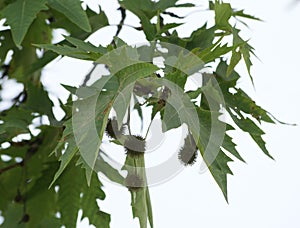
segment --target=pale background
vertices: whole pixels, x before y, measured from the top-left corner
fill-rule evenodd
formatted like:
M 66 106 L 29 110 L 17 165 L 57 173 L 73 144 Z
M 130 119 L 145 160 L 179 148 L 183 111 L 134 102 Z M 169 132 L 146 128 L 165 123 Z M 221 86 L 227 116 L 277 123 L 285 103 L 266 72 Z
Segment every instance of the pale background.
M 220 190 L 209 172 L 199 174 L 199 165 L 188 168 L 173 179 L 165 183 L 150 189 L 154 215 L 154 223 L 156 228 L 172 227 L 177 228 L 184 227 L 195 228 L 202 227 L 217 228 L 221 227 L 228 228 L 281 228 L 285 227 L 294 228 L 300 228 L 300 155 L 299 150 L 300 126 L 293 126 L 262 124 L 266 134 L 264 138 L 267 143 L 267 147 L 276 161 L 270 159 L 264 155 L 247 134 L 239 132 L 232 134 L 240 152 L 247 164 L 237 161 L 229 164 L 235 176 L 228 176 L 228 183 L 229 205 L 224 199 Z M 300 6 L 292 2 L 280 0 L 267 0 L 263 1 L 255 0 L 235 0 L 230 2 L 234 8 L 246 9 L 246 13 L 262 18 L 265 22 L 253 22 L 248 20 L 250 29 L 244 28 L 244 38 L 251 38 L 250 44 L 256 49 L 256 53 L 260 60 L 253 59 L 252 75 L 254 76 L 255 89 L 253 88 L 243 65 L 239 66 L 239 71 L 243 76 L 238 84 L 260 105 L 265 108 L 282 121 L 300 124 L 299 78 L 300 28 L 298 24 L 300 20 Z M 62 99 L 66 100 L 66 91 L 58 84 L 79 85 L 83 77 L 91 67 L 91 63 L 65 58 L 48 65 L 43 74 L 43 83 L 55 96 L 59 95 Z M 137 219 L 133 220 L 130 205 L 130 194 L 125 188 L 103 181 L 107 195 L 106 201 L 100 203 L 101 209 L 111 214 L 111 228 L 118 228 L 125 227 L 132 228 L 138 227 Z M 185 19 L 186 24 L 179 29 L 180 34 L 188 36 L 192 30 L 203 25 L 205 18 L 212 19 L 212 14 L 203 11 L 206 7 L 206 1 L 198 1 L 193 2 L 199 7 Z M 115 25 L 101 30 L 89 39 L 92 43 L 105 45 L 109 43 L 116 30 Z M 111 24 L 117 24 L 120 19 L 119 12 L 116 12 L 117 5 L 115 0 L 102 0 L 102 8 L 108 16 Z M 129 27 L 125 27 L 119 36 L 130 44 L 144 41 L 144 36 Z M 126 24 L 138 25 L 138 19 L 129 15 Z M 89 4 L 94 7 L 98 1 L 94 0 L 88 0 Z M 175 11 L 182 15 L 186 15 L 190 10 Z M 88 227 L 85 219 L 78 227 Z M 56 109 L 57 116 L 61 115 L 60 110 Z

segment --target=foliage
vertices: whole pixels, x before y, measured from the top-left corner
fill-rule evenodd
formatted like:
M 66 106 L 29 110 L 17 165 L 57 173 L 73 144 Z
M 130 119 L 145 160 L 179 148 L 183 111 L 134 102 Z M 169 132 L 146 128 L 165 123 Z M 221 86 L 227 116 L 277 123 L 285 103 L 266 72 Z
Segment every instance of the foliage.
M 144 0 L 119 0 L 122 19 L 117 28 L 116 35 L 107 47 L 95 46 L 85 40 L 98 30 L 110 25 L 104 11 L 97 13 L 88 8 L 82 9 L 80 0 L 0 0 L 0 18 L 4 18 L 6 27 L 0 31 L 0 44 L 1 84 L 8 80 L 15 80 L 23 86 L 22 92 L 12 99 L 10 107 L 1 110 L 0 119 L 0 195 L 0 210 L 4 220 L 3 227 L 75 227 L 79 209 L 83 211 L 82 219 L 87 216 L 90 223 L 98 227 L 109 227 L 110 215 L 100 210 L 96 200 L 104 200 L 105 196 L 99 179 L 94 171 L 95 167 L 110 179 L 127 186 L 131 195 L 133 216 L 139 219 L 140 227 L 147 227 L 148 222 L 153 227 L 152 209 L 146 175 L 144 137 L 130 135 L 130 109 L 136 109 L 143 122 L 143 107 L 152 107 L 151 120 L 159 114 L 165 131 L 187 124 L 188 134 L 178 155 L 184 165 L 194 164 L 198 153 L 203 157 L 212 175 L 227 200 L 227 175 L 232 173 L 228 165 L 235 158 L 244 161 L 228 132 L 238 129 L 248 133 L 264 153 L 271 158 L 262 137 L 264 133 L 259 124 L 263 122 L 274 123 L 274 118 L 266 111 L 255 103 L 237 84 L 240 76 L 235 69 L 242 60 L 252 80 L 251 69 L 254 50 L 247 40 L 242 38 L 238 26 L 246 23 L 241 19 L 260 20 L 240 10 L 236 10 L 228 3 L 217 0 L 209 2 L 209 10 L 215 14 L 214 24 L 209 27 L 206 22 L 188 37 L 180 37 L 176 29 L 183 24 L 184 17 L 175 14 L 172 10 L 176 8 L 189 8 L 193 10 L 194 5 L 189 3 L 179 5 L 177 0 L 162 0 L 158 1 Z M 61 107 L 65 112 L 64 118 L 58 122 L 52 111 L 53 103 L 49 98 L 49 94 L 40 80 L 42 69 L 60 55 L 105 64 L 110 70 L 110 75 L 101 78 L 89 87 L 82 86 L 78 88 L 64 86 L 70 93 L 81 99 L 74 100 L 72 95 L 66 104 L 61 103 Z M 142 55 L 144 49 L 155 50 L 158 57 L 165 55 L 152 47 L 128 47 L 118 36 L 128 12 L 132 13 L 139 19 L 141 26 L 134 29 L 143 33 L 147 40 L 157 44 L 163 42 L 176 45 L 189 51 L 203 61 L 202 68 L 193 70 L 190 65 L 182 66 L 187 68 L 190 73 L 180 71 L 174 67 L 159 67 Z M 104 153 L 98 153 L 106 129 L 112 143 L 125 146 L 127 153 L 123 169 L 127 171 L 127 177 L 123 176 L 101 157 Z M 164 83 L 164 79 L 174 83 L 186 93 L 182 100 L 183 109 L 181 113 L 168 103 L 172 98 L 169 87 Z M 226 130 L 220 144 L 207 151 L 210 143 L 210 136 L 214 122 Z M 192 74 L 200 70 L 208 70 L 212 73 L 203 74 L 203 84 L 194 90 L 186 90 L 186 84 Z M 70 33 L 62 42 L 52 44 L 52 32 L 61 28 Z M 72 112 L 72 106 L 87 110 L 95 103 L 96 111 L 90 119 L 85 118 L 91 113 L 87 112 L 83 117 Z M 94 142 L 90 142 L 89 128 L 95 124 L 99 139 Z M 234 127 L 218 119 L 222 112 L 228 113 L 234 123 Z M 189 109 L 194 109 L 197 121 L 200 125 L 200 133 L 189 117 Z M 87 157 L 83 157 L 77 144 L 78 140 L 87 144 Z M 79 127 L 88 134 L 78 136 L 74 133 L 74 118 Z M 132 151 L 127 145 L 139 145 L 132 140 L 137 140 L 143 145 Z M 166 16 L 183 22 L 177 23 L 165 23 Z M 112 108 L 118 114 L 114 119 L 108 120 Z M 98 59 L 115 50 L 115 54 L 101 60 Z M 137 101 L 134 107 L 130 106 L 132 97 Z M 220 101 L 217 86 L 221 92 L 224 102 Z M 181 53 L 178 58 L 191 58 Z M 213 160 L 209 159 L 212 154 L 216 154 Z M 115 66 L 116 62 L 124 68 Z M 83 82 L 89 81 L 87 76 Z M 114 133 L 109 133 L 115 127 Z

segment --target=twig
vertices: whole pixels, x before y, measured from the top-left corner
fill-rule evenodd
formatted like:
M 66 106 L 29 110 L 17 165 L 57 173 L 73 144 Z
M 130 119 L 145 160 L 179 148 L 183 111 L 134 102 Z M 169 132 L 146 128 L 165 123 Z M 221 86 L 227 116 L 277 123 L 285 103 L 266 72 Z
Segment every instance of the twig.
M 127 121 L 126 125 L 127 123 L 129 134 L 132 135 L 131 133 L 130 122 L 130 105 L 129 103 L 128 110 Z
M 121 8 L 117 8 L 120 10 L 121 14 L 121 19 L 117 28 L 117 32 L 116 32 L 115 36 L 118 36 L 120 32 L 121 31 L 124 24 L 124 22 L 126 18 L 126 10 L 124 8 L 120 7 Z
M 18 162 L 10 165 L 1 169 L 0 170 L 0 175 L 4 173 L 5 172 L 17 167 L 21 167 L 25 166 L 25 164 L 37 151 L 42 142 L 40 138 L 36 138 L 36 139 L 32 141 L 26 140 L 23 142 L 10 142 L 11 144 L 11 146 L 21 146 L 21 147 L 26 145 L 26 143 L 29 147 L 25 156 L 21 162 Z
M 121 14 L 121 19 L 118 25 L 117 24 L 117 29 L 116 33 L 113 38 L 111 42 L 111 45 L 116 46 L 115 42 L 114 37 L 117 37 L 121 31 L 123 27 L 125 19 L 126 19 L 126 10 L 124 8 L 120 7 L 117 9 L 120 10 Z
M 4 168 L 0 169 L 0 175 L 4 173 L 5 172 L 17 167 L 21 167 L 24 166 L 24 161 L 18 163 L 16 163 L 8 166 Z
M 84 78 L 83 82 L 81 86 L 86 86 L 87 82 L 90 80 L 92 72 L 94 71 L 97 65 L 94 61 L 93 63 L 93 67 L 92 68 Z
M 122 28 L 124 24 L 124 22 L 126 18 L 126 10 L 123 8 L 121 7 L 117 9 L 121 11 L 121 19 L 118 25 L 117 24 L 117 29 L 116 33 L 114 37 L 118 36 L 121 31 Z M 83 82 L 81 86 L 86 86 L 87 82 L 90 80 L 92 72 L 94 71 L 97 65 L 94 61 L 92 69 L 90 70 L 84 78 Z M 114 39 L 111 42 L 111 44 L 115 46 Z

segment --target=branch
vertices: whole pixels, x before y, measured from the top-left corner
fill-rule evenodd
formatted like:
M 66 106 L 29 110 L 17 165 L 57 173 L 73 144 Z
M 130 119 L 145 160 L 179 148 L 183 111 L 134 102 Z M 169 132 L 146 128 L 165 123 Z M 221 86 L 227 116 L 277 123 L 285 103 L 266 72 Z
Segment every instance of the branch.
M 117 26 L 117 30 L 115 35 L 113 36 L 115 37 L 118 36 L 121 31 L 124 24 L 124 22 L 126 18 L 126 10 L 124 8 L 120 7 L 117 9 L 120 10 L 121 14 L 121 19 L 118 25 Z M 114 37 L 112 41 L 111 44 L 114 46 L 116 46 L 114 39 Z
M 93 67 L 92 68 L 84 78 L 83 82 L 81 86 L 86 86 L 87 82 L 90 80 L 92 72 L 94 71 L 97 65 L 94 61 L 93 63 Z
M 5 172 L 17 167 L 23 167 L 25 164 L 37 151 L 42 142 L 40 138 L 37 138 L 32 141 L 26 140 L 25 140 L 21 142 L 9 142 L 11 143 L 11 147 L 13 146 L 18 147 L 22 147 L 26 145 L 30 146 L 29 147 L 25 156 L 21 162 L 15 163 L 4 168 L 0 169 L 0 175 L 4 173 Z
M 119 9 L 121 13 L 121 19 L 117 28 L 117 32 L 116 32 L 115 36 L 118 36 L 124 24 L 124 22 L 126 18 L 126 10 L 124 8 L 120 7 Z
M 10 165 L 4 168 L 0 169 L 0 175 L 4 173 L 5 172 L 17 167 L 21 167 L 24 166 L 24 161 L 21 161 L 21 162 Z

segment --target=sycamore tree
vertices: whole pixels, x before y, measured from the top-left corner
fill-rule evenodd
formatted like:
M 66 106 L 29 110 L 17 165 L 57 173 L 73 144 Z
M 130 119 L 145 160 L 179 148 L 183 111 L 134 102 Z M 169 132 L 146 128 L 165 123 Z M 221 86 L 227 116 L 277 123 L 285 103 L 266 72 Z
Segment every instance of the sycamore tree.
M 207 10 L 214 14 L 214 25 L 208 25 L 207 21 L 198 21 L 199 27 L 187 37 L 180 37 L 176 29 L 184 23 L 184 17 L 175 13 L 174 8 L 187 8 L 193 11 L 196 7 L 191 3 L 181 3 L 177 0 L 118 0 L 121 19 L 115 35 L 108 46 L 95 46 L 85 40 L 93 33 L 110 25 L 107 16 L 108 12 L 101 11 L 95 12 L 78 0 L 0 0 L 0 18 L 4 24 L 0 32 L 0 62 L 1 66 L 0 101 L 10 105 L 1 106 L 0 121 L 0 210 L 3 227 L 76 227 L 78 212 L 82 208 L 82 219 L 86 217 L 94 227 L 110 227 L 110 213 L 101 209 L 101 203 L 109 192 L 104 193 L 101 181 L 103 177 L 128 189 L 130 193 L 133 218 L 137 218 L 141 227 L 155 227 L 152 213 L 149 186 L 162 182 L 186 166 L 194 164 L 197 158 L 202 158 L 201 168 L 209 170 L 227 201 L 227 175 L 232 173 L 227 163 L 235 159 L 244 162 L 228 132 L 240 129 L 247 133 L 266 155 L 272 158 L 265 146 L 261 121 L 273 123 L 277 120 L 254 102 L 237 84 L 240 76 L 235 67 L 240 63 L 244 65 L 252 82 L 251 68 L 254 49 L 240 34 L 240 29 L 245 29 L 247 20 L 260 20 L 240 10 L 234 9 L 231 5 L 220 0 L 210 1 Z M 62 85 L 70 94 L 66 103 L 60 101 L 60 106 L 65 114 L 61 120 L 56 119 L 53 110 L 53 102 L 41 81 L 42 70 L 48 63 L 65 56 L 92 62 L 94 66 L 92 72 L 82 76 L 82 84 L 79 88 L 68 85 Z M 154 167 L 147 166 L 148 151 L 157 151 L 156 141 L 149 140 L 149 131 L 155 121 L 159 123 L 162 135 L 173 129 L 183 129 L 183 139 L 177 150 L 172 151 L 173 157 Z M 140 20 L 140 26 L 132 27 L 145 35 L 145 44 L 128 45 L 118 37 L 125 23 L 126 16 L 130 13 Z M 15 90 L 4 85 L 9 82 L 18 83 L 22 90 L 8 102 L 3 98 L 7 90 Z M 53 33 L 58 29 L 64 29 L 70 34 L 58 43 L 53 43 Z M 114 160 L 115 152 L 102 145 L 104 140 L 106 145 L 112 145 L 122 151 L 117 155 L 124 158 L 121 163 Z M 137 123 L 141 127 L 139 132 L 132 130 Z M 97 67 L 107 72 L 96 71 Z

